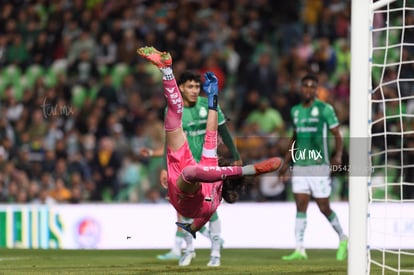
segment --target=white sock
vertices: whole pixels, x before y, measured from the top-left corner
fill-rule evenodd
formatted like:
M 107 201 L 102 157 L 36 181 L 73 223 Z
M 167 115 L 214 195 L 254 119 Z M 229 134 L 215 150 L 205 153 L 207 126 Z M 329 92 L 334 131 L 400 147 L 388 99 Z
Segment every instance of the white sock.
M 221 223 L 220 219 L 216 219 L 215 221 L 210 221 L 210 226 L 211 244 L 211 252 L 210 256 L 215 257 L 220 257 L 221 255 L 220 251 L 221 249 L 220 235 L 221 233 Z
M 163 80 L 170 80 L 174 79 L 174 77 L 173 72 L 171 67 L 166 67 L 164 68 L 160 68 L 161 73 L 162 71 L 163 76 Z
M 193 239 L 192 235 L 188 232 L 185 232 L 184 241 L 185 239 L 186 245 L 186 251 L 194 251 Z
M 255 171 L 254 165 L 246 165 L 242 167 L 242 175 L 255 175 L 256 173 L 256 169 Z
M 307 223 L 306 213 L 300 212 L 298 212 L 296 216 L 295 223 L 295 232 L 296 246 L 297 244 L 296 250 L 303 253 L 305 251 L 304 246 L 304 235 Z
M 184 235 L 184 239 L 186 243 L 186 251 L 194 251 L 193 239 L 192 235 L 188 232 L 183 230 Z M 181 221 L 184 223 L 190 223 L 190 225 L 193 221 L 193 219 L 182 217 L 181 216 Z
M 209 239 L 211 239 L 210 232 L 210 230 L 205 226 L 203 226 L 199 231 L 203 236 Z
M 335 212 L 333 210 L 331 214 L 328 218 L 328 220 L 333 228 L 337 233 L 339 238 L 341 241 L 347 238 L 348 237 L 344 234 L 338 218 Z
M 173 253 L 179 255 L 181 255 L 181 247 L 184 240 L 185 239 L 181 236 L 175 236 L 174 246 L 172 250 Z

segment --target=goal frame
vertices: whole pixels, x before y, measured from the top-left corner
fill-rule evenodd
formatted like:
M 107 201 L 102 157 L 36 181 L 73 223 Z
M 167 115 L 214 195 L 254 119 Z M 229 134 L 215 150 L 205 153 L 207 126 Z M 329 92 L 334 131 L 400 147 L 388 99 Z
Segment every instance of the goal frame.
M 368 274 L 369 270 L 368 261 L 368 225 L 367 221 L 368 207 L 368 188 L 370 160 L 369 154 L 370 146 L 369 142 L 371 111 L 370 101 L 372 85 L 371 82 L 371 71 L 370 67 L 372 51 L 372 37 L 370 32 L 372 27 L 373 15 L 373 11 L 395 1 L 396 0 L 380 0 L 373 3 L 372 0 L 352 0 L 351 5 L 351 41 L 350 104 L 350 156 L 349 160 L 351 165 L 349 181 L 349 234 L 348 275 L 359 275 Z M 361 169 L 366 169 L 365 173 L 361 173 Z

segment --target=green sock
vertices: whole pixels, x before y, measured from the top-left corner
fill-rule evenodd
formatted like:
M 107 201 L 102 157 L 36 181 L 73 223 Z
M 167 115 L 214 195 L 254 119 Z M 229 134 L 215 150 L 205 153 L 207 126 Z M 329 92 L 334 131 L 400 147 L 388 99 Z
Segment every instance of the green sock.
M 216 221 L 216 219 L 217 221 L 219 217 L 217 213 L 217 212 L 214 212 L 209 221 L 212 222 Z

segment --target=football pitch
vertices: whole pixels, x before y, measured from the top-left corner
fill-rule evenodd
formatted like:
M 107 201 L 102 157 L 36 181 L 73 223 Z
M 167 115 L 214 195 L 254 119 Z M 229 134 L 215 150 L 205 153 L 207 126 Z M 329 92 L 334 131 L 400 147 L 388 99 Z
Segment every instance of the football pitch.
M 101 275 L 110 274 L 124 275 L 143 274 L 184 274 L 188 275 L 193 274 L 274 274 L 312 274 L 319 275 L 330 274 L 334 275 L 347 274 L 347 261 L 339 262 L 335 260 L 335 250 L 307 250 L 308 260 L 304 261 L 284 261 L 280 259 L 283 255 L 289 254 L 292 250 L 266 249 L 223 249 L 221 267 L 207 267 L 210 250 L 200 249 L 196 250 L 197 256 L 189 267 L 179 267 L 177 261 L 162 261 L 156 259 L 156 255 L 167 252 L 164 250 L 52 250 L 0 249 L 0 275 L 36 274 L 40 275 L 51 274 L 83 274 L 92 275 L 97 274 Z M 396 274 L 388 271 L 383 272 L 377 267 L 371 266 L 371 274 Z M 398 259 L 394 258 L 387 264 L 396 265 Z M 377 255 L 378 260 L 381 255 Z
M 30 274 L 132 274 L 250 274 L 346 274 L 347 261 L 339 262 L 335 260 L 335 250 L 307 250 L 309 259 L 305 261 L 283 261 L 279 258 L 286 254 L 290 254 L 291 250 L 264 249 L 223 249 L 221 267 L 207 267 L 210 250 L 204 249 L 196 250 L 197 256 L 189 267 L 179 267 L 177 261 L 162 261 L 156 259 L 156 255 L 167 252 L 164 250 L 36 250 L 14 249 L 0 249 L 0 275 Z

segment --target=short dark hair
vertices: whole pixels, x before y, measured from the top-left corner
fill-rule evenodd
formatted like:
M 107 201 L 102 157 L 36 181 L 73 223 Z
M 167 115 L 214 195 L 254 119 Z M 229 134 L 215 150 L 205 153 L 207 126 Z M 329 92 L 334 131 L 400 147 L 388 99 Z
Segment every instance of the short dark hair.
M 228 203 L 234 203 L 239 200 L 241 194 L 245 192 L 246 183 L 244 179 L 243 178 L 235 179 L 230 179 L 228 178 L 223 180 L 222 194 L 222 198 Z
M 198 73 L 194 71 L 189 70 L 185 70 L 180 76 L 177 82 L 178 85 L 180 85 L 188 81 L 194 81 L 201 84 L 201 75 Z
M 244 178 L 233 179 L 227 178 L 223 180 L 222 191 L 222 198 L 228 203 L 234 203 L 239 200 L 241 194 L 245 192 L 246 183 Z M 229 160 L 223 158 L 219 158 L 219 166 L 230 166 L 231 164 Z
M 306 81 L 307 80 L 311 80 L 316 82 L 317 84 L 318 82 L 318 77 L 314 74 L 306 74 L 302 79 L 301 81 L 302 83 Z

